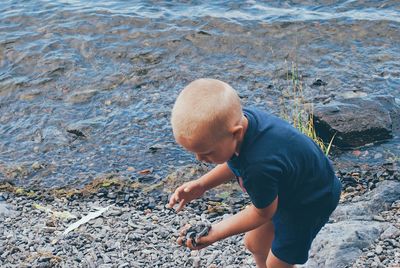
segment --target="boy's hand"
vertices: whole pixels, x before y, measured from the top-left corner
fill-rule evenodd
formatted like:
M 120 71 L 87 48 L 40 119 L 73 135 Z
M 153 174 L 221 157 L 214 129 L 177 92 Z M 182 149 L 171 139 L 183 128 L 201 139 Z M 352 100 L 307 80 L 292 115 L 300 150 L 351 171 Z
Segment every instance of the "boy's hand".
M 198 180 L 194 180 L 186 183 L 177 188 L 170 198 L 169 202 L 167 205 L 168 208 L 173 208 L 175 204 L 179 204 L 176 210 L 178 212 L 189 202 L 195 199 L 200 197 L 204 194 L 205 190 L 204 188 Z
M 216 242 L 214 234 L 216 230 L 211 227 L 208 234 L 205 236 L 200 237 L 195 240 L 195 245 L 193 244 L 192 239 L 186 239 L 186 235 L 187 231 L 190 227 L 190 225 L 188 224 L 182 228 L 179 234 L 179 236 L 177 240 L 177 243 L 182 246 L 185 246 L 192 250 L 199 250 L 208 246 Z

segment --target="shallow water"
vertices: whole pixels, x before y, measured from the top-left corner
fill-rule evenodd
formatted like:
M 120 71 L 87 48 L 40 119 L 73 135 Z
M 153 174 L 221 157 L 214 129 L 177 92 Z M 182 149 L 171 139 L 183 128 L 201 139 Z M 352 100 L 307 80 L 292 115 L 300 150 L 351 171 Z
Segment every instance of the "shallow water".
M 400 91 L 400 1 L 274 1 L 270 4 L 256 1 L 217 1 L 188 3 L 148 1 L 80 1 L 76 0 L 54 1 L 5 1 L 0 4 L 0 179 L 12 179 L 19 183 L 55 186 L 87 182 L 103 174 L 118 172 L 128 176 L 135 176 L 140 169 L 153 168 L 153 173 L 162 177 L 176 166 L 192 162 L 194 158 L 183 151 L 174 143 L 169 122 L 170 109 L 179 90 L 191 80 L 201 77 L 214 77 L 226 81 L 238 90 L 244 104 L 266 107 L 276 113 L 281 110 L 286 90 L 290 87 L 290 75 L 293 65 L 297 65 L 307 100 L 317 103 L 323 95 L 339 99 L 351 95 L 367 96 L 390 93 L 398 98 Z M 400 139 L 396 137 L 387 143 L 362 149 L 365 158 L 355 157 L 350 152 L 339 155 L 344 161 L 365 162 L 372 164 L 384 162 L 390 157 L 398 161 Z M 317 78 L 327 83 L 322 86 L 311 86 Z M 79 129 L 85 137 L 68 132 Z

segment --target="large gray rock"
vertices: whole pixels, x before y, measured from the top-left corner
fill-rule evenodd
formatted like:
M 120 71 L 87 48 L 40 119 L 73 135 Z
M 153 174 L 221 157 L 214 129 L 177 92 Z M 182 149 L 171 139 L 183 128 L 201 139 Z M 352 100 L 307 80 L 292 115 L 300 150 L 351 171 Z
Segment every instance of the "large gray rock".
M 318 268 L 322 267 L 327 268 L 343 268 L 356 260 L 362 253 L 362 249 L 368 247 L 375 239 L 379 238 L 380 234 L 390 225 L 389 223 L 381 222 L 349 220 L 327 225 L 322 229 L 313 243 L 308 262 L 306 263 L 304 267 L 309 268 Z
M 362 249 L 367 247 L 382 235 L 385 230 L 394 228 L 389 222 L 381 222 L 373 220 L 373 216 L 384 210 L 388 210 L 391 204 L 400 198 L 400 182 L 394 181 L 383 181 L 379 183 L 375 189 L 361 197 L 356 202 L 339 205 L 331 217 L 333 223 L 326 224 L 316 237 L 312 245 L 308 262 L 303 266 L 298 267 L 311 268 L 323 267 L 326 268 L 343 268 L 356 260 L 362 254 Z
M 336 133 L 333 144 L 343 148 L 352 148 L 362 146 L 369 143 L 386 140 L 393 137 L 393 130 L 398 128 L 399 123 L 400 107 L 396 102 L 394 97 L 390 96 L 375 96 L 368 99 L 364 98 L 355 98 L 345 99 L 338 101 L 331 102 L 325 105 L 317 105 L 314 110 L 314 122 L 317 133 L 323 140 L 329 142 L 332 137 Z

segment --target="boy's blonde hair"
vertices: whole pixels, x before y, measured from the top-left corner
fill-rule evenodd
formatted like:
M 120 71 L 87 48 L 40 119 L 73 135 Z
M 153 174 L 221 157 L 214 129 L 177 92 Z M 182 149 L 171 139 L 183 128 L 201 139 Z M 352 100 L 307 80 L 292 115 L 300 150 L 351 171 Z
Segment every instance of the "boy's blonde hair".
M 190 138 L 195 134 L 201 133 L 209 138 L 213 138 L 216 140 L 228 134 L 229 128 L 241 122 L 243 115 L 240 99 L 235 90 L 226 83 L 216 79 L 202 78 L 192 82 L 182 90 L 176 100 L 172 111 L 171 122 L 175 138 L 179 137 Z

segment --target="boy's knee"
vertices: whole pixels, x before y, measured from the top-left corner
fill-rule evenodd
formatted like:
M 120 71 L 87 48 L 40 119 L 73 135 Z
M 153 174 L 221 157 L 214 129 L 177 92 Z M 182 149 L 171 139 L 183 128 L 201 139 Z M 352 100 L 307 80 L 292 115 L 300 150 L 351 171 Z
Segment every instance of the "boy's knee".
M 244 237 L 244 244 L 247 249 L 252 253 L 257 255 L 260 254 L 265 254 L 266 250 L 264 246 L 259 243 L 259 241 L 257 241 L 256 237 L 250 234 L 251 233 L 246 233 Z
M 256 253 L 253 251 L 256 251 L 255 247 L 250 235 L 248 234 L 250 233 L 246 233 L 244 237 L 243 243 L 244 241 L 244 246 L 252 253 Z
M 257 255 L 260 254 L 267 256 L 269 251 L 271 247 L 272 240 L 274 235 L 274 229 L 272 221 L 263 225 L 258 228 L 253 230 L 246 233 L 244 237 L 244 244 L 247 249 L 252 253 Z

